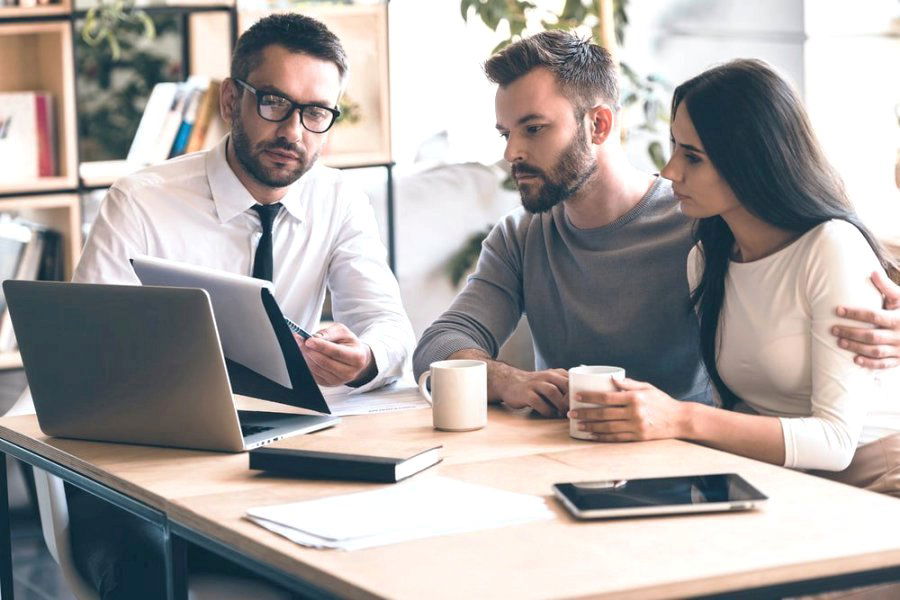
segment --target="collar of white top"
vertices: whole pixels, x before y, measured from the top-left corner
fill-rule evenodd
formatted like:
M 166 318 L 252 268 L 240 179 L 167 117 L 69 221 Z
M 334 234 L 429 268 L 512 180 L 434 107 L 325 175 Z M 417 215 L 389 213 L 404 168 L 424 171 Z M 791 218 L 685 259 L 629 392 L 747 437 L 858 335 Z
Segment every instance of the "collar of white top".
M 257 202 L 240 181 L 227 162 L 226 155 L 226 148 L 230 138 L 230 134 L 224 137 L 218 144 L 207 152 L 206 161 L 206 169 L 208 181 L 220 223 L 224 223 L 249 210 Z M 280 201 L 290 215 L 299 221 L 303 221 L 305 216 L 301 206 L 301 191 L 309 172 L 290 186 L 286 194 Z

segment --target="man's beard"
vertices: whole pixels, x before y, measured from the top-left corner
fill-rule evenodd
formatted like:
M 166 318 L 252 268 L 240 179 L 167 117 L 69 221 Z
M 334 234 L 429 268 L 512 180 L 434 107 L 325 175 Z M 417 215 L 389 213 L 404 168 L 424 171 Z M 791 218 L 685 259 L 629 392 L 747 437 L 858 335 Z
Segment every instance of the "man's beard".
M 231 139 L 237 159 L 245 170 L 260 183 L 271 188 L 280 188 L 288 186 L 296 181 L 311 168 L 318 158 L 318 152 L 309 158 L 304 147 L 297 144 L 293 144 L 281 137 L 273 141 L 259 142 L 254 149 L 243 127 L 239 112 L 232 119 Z M 299 155 L 298 167 L 285 173 L 265 166 L 260 159 L 260 155 L 266 150 L 278 149 Z
M 582 124 L 577 135 L 563 151 L 557 164 L 549 175 L 540 169 L 524 162 L 513 164 L 512 169 L 513 178 L 518 174 L 526 174 L 536 176 L 543 181 L 539 184 L 527 184 L 519 187 L 523 207 L 530 213 L 542 213 L 548 211 L 558 204 L 568 199 L 578 192 L 584 184 L 597 169 L 597 165 L 590 153 L 588 145 L 584 137 L 584 128 Z

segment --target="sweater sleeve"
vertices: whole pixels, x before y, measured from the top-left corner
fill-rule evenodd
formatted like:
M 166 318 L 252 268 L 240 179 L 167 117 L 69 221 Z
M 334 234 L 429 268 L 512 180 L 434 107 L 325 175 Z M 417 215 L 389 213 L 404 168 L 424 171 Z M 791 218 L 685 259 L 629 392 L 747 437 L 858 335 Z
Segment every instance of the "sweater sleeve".
M 852 352 L 840 348 L 831 332 L 833 326 L 842 322 L 859 327 L 859 323 L 840 319 L 834 312 L 839 305 L 879 309 L 882 302 L 880 295 L 869 280 L 869 275 L 882 267 L 863 236 L 854 226 L 843 221 L 832 221 L 823 227 L 807 258 L 806 279 L 803 283 L 810 317 L 812 394 L 810 417 L 781 418 L 785 447 L 785 467 L 839 471 L 847 467 L 853 458 L 865 420 L 869 404 L 879 393 L 876 379 L 871 371 L 855 364 Z
M 444 360 L 457 351 L 465 349 L 480 349 L 495 359 L 500 348 L 513 331 L 522 314 L 523 304 L 520 249 L 516 240 L 516 224 L 514 216 L 510 216 L 496 225 L 483 243 L 476 270 L 461 293 L 456 297 L 450 307 L 424 332 L 414 353 L 413 365 L 416 378 L 429 367 L 432 362 Z

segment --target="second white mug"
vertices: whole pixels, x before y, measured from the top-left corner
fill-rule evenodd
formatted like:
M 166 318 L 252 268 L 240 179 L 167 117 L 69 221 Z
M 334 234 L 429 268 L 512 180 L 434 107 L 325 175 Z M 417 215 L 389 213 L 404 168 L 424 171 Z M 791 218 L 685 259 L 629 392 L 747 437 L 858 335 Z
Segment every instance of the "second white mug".
M 585 391 L 598 392 L 617 391 L 612 379 L 622 380 L 625 376 L 625 370 L 619 367 L 605 366 L 581 366 L 569 369 L 569 378 L 568 382 L 569 388 L 569 409 L 586 408 L 597 408 L 595 404 L 580 403 L 575 400 L 577 394 Z M 577 439 L 588 440 L 593 440 L 592 433 L 578 429 L 581 422 L 575 419 L 570 419 L 570 436 Z
M 433 415 L 433 424 L 436 429 L 447 431 L 469 431 L 479 429 L 486 425 L 487 417 L 487 366 L 485 362 L 477 360 L 446 360 L 432 363 L 429 370 L 421 374 L 418 382 L 421 395 L 432 405 Z M 431 392 L 428 391 L 427 383 L 431 378 Z

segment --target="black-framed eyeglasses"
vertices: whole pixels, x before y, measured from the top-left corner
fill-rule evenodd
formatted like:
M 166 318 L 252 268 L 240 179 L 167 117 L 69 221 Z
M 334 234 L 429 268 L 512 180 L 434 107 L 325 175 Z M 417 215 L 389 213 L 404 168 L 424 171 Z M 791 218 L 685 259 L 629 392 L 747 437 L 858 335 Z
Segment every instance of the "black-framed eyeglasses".
M 330 108 L 315 104 L 301 104 L 274 93 L 261 91 L 256 89 L 243 80 L 234 78 L 234 80 L 256 96 L 257 113 L 262 119 L 272 122 L 282 122 L 289 118 L 295 110 L 299 110 L 302 126 L 312 133 L 323 133 L 329 130 L 340 115 L 340 111 L 334 108 Z

